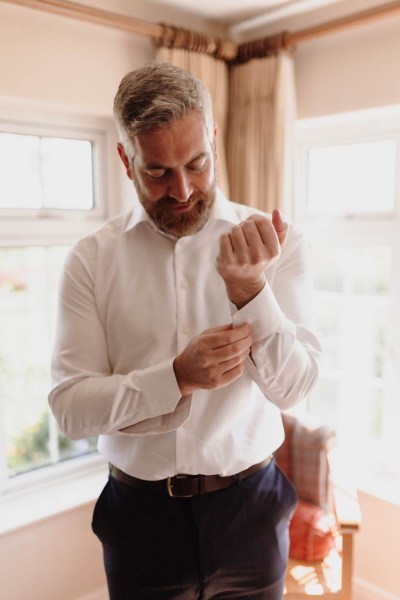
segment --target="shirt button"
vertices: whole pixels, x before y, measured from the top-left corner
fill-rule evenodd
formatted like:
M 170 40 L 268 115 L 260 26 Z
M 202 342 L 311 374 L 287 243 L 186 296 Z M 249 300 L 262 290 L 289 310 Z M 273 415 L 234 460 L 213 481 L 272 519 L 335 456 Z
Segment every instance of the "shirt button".
M 189 285 L 187 281 L 186 280 L 182 280 L 181 283 L 181 287 L 184 289 L 188 289 Z
M 185 335 L 189 335 L 190 331 L 190 327 L 186 325 L 182 327 L 182 333 Z

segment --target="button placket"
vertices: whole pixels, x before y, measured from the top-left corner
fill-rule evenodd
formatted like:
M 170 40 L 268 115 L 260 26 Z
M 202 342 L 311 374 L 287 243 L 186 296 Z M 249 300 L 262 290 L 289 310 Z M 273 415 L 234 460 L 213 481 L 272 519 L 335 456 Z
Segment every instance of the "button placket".
M 188 282 L 183 273 L 184 267 L 184 258 L 183 254 L 185 250 L 185 240 L 181 239 L 177 241 L 175 248 L 175 269 L 176 291 L 177 319 L 177 334 L 178 352 L 181 352 L 187 345 L 189 341 L 191 333 L 191 328 L 188 320 L 187 305 L 187 296 L 186 291 L 188 290 L 189 286 Z
M 189 320 L 188 303 L 188 295 L 189 283 L 185 274 L 186 260 L 185 262 L 186 247 L 186 240 L 181 239 L 176 242 L 174 258 L 175 264 L 176 302 L 176 329 L 178 353 L 181 353 L 187 346 L 193 334 L 191 324 Z M 188 449 L 188 437 L 190 438 L 184 423 L 176 432 L 176 464 L 177 472 L 184 474 L 189 472 L 187 451 Z

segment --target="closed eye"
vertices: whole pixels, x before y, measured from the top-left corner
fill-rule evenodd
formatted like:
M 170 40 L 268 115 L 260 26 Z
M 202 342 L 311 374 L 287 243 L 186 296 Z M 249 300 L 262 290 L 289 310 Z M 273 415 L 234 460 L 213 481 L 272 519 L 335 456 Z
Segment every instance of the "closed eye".
M 163 168 L 156 168 L 154 169 L 150 169 L 146 170 L 146 174 L 155 179 L 159 179 L 165 176 L 167 169 Z
M 198 171 L 202 170 L 205 166 L 207 161 L 207 157 L 206 155 L 202 155 L 187 165 L 187 169 L 193 171 Z

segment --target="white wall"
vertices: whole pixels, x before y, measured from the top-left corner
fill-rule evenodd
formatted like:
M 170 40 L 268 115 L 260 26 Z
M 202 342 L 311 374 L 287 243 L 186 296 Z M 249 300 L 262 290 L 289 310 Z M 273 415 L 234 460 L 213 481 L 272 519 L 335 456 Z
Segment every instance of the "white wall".
M 75 509 L 47 519 L 15 531 L 0 536 L 0 596 L 6 600 L 83 600 L 98 591 L 107 589 L 103 568 L 101 545 L 90 529 L 93 505 L 88 504 Z
M 345 32 L 329 35 L 318 40 L 303 43 L 294 51 L 299 118 L 306 118 L 385 106 L 400 104 L 400 18 L 393 18 L 371 25 L 367 25 Z
M 92 115 L 111 115 L 113 98 L 118 84 L 124 74 L 154 56 L 155 50 L 149 38 L 137 36 L 108 27 L 86 23 L 78 20 L 51 14 L 2 2 L 0 6 L 0 99 L 23 99 L 82 113 L 86 112 Z M 152 10 L 141 0 L 95 0 L 90 4 L 113 11 L 124 9 L 141 20 L 152 15 L 154 22 L 171 22 L 202 31 L 206 27 L 204 23 L 182 13 L 168 11 L 162 7 Z

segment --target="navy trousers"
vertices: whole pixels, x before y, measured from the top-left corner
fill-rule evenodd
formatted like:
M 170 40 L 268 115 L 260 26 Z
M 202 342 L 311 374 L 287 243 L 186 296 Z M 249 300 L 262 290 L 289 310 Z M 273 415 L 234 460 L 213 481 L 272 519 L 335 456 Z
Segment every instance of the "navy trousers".
M 297 502 L 297 494 L 291 483 L 272 461 L 267 467 L 228 489 L 190 498 L 171 498 L 166 495 L 135 489 L 110 477 L 96 504 L 93 517 L 93 530 L 102 543 L 110 600 L 220 600 L 225 599 L 282 600 L 288 552 L 288 523 Z

